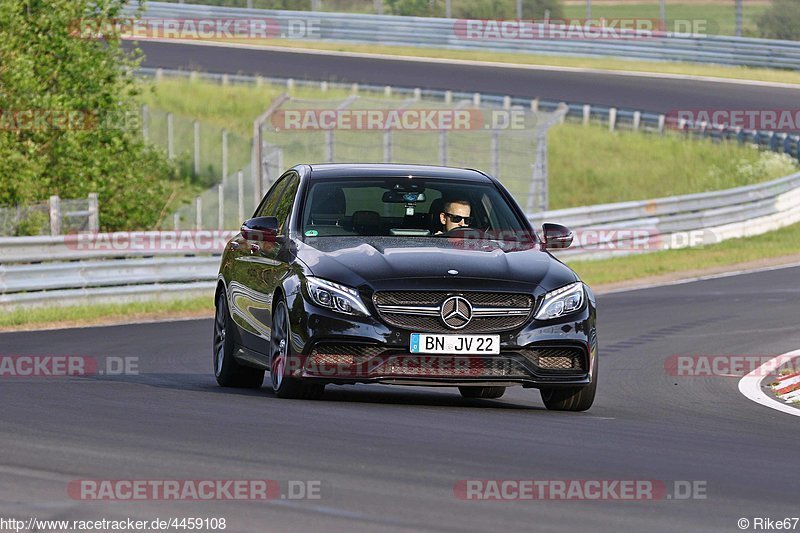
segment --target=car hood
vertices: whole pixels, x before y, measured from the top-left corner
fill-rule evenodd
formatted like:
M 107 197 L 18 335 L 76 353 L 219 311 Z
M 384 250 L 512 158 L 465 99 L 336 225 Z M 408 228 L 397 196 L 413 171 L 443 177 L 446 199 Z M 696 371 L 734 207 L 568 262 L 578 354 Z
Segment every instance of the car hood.
M 468 280 L 473 287 L 475 280 L 492 280 L 493 284 L 536 286 L 548 291 L 579 279 L 573 271 L 537 246 L 524 248 L 502 245 L 496 241 L 420 237 L 316 237 L 298 243 L 297 256 L 310 270 L 313 275 L 356 287 L 364 284 L 385 286 L 391 281 L 448 280 L 448 285 L 455 280 Z M 458 271 L 457 275 L 449 274 L 450 270 Z

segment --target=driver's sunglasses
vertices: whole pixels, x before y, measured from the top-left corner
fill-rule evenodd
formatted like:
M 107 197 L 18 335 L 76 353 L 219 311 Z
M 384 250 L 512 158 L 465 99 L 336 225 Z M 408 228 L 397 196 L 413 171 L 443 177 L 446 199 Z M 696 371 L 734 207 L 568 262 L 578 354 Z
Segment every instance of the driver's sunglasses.
M 448 213 L 444 213 L 450 220 L 451 222 L 455 223 L 459 223 L 463 220 L 465 224 L 470 225 L 472 220 L 472 217 L 468 216 L 466 217 L 459 215 Z

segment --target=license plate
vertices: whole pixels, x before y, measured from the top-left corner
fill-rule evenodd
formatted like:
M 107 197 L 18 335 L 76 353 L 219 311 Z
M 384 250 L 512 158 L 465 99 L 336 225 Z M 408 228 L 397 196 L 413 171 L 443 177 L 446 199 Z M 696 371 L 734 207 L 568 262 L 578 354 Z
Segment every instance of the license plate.
M 410 353 L 458 354 L 500 354 L 500 335 L 444 335 L 411 333 Z

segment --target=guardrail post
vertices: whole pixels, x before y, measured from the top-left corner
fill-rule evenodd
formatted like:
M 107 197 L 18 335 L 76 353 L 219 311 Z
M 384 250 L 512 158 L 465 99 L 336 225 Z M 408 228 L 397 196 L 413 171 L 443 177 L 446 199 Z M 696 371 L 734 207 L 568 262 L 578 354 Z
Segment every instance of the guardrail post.
M 195 230 L 198 231 L 202 229 L 202 198 L 198 195 L 195 200 Z
M 148 106 L 144 104 L 140 107 L 141 111 L 142 131 L 143 140 L 148 141 L 149 139 L 149 119 Z
M 295 81 L 293 78 L 289 78 L 288 80 L 287 78 L 286 84 L 287 92 L 291 92 L 294 91 L 295 87 Z
M 413 98 L 418 101 L 421 100 L 421 88 L 415 88 L 413 92 Z
M 662 115 L 659 115 L 658 124 L 658 132 L 661 134 L 665 133 L 664 132 L 666 118 L 664 114 L 660 114 Z
M 229 85 L 229 76 L 227 73 L 223 73 L 221 79 L 221 85 L 224 87 Z
M 196 119 L 193 123 L 194 151 L 193 158 L 193 165 L 194 177 L 199 176 L 200 172 L 200 123 Z
M 222 183 L 225 183 L 227 181 L 228 173 L 228 132 L 225 128 L 222 131 L 222 144 L 221 148 L 222 152 Z
M 390 86 L 385 86 L 384 89 L 384 96 L 387 98 L 391 98 L 392 94 L 392 87 Z
M 481 103 L 481 94 L 479 93 L 474 93 L 473 96 L 473 105 L 476 107 L 480 107 Z
M 439 158 L 441 166 L 448 166 L 448 134 L 447 130 L 443 129 L 439 133 Z
M 320 84 L 320 88 L 321 92 L 327 92 L 328 90 L 329 85 L 327 81 L 322 81 Z
M 163 79 L 163 75 L 164 69 L 162 68 L 157 68 L 155 74 L 155 81 L 160 83 Z
M 640 127 L 641 121 L 641 113 L 640 111 L 636 111 L 634 112 L 633 121 L 633 127 L 634 131 L 638 131 Z
M 537 113 L 539 110 L 539 98 L 535 98 L 531 100 L 530 104 L 530 108 L 532 112 Z
M 384 130 L 383 139 L 383 158 L 385 163 L 391 163 L 393 158 L 392 147 L 392 133 L 390 129 Z
M 560 124 L 564 124 L 568 113 L 569 108 L 566 102 L 561 102 L 558 107 L 564 107 L 568 110 L 558 116 L 558 123 Z
M 244 176 L 241 170 L 237 174 L 237 207 L 238 221 L 243 223 L 244 219 Z
M 257 88 L 261 88 L 263 86 L 263 82 L 264 82 L 263 78 L 261 75 L 257 75 L 255 78 L 255 84 Z
M 351 86 L 351 94 L 356 95 L 359 93 L 359 84 L 357 83 L 353 83 Z
M 220 230 L 224 229 L 224 184 L 219 184 L 217 188 L 218 190 L 218 229 Z
M 587 104 L 583 106 L 583 121 L 582 119 L 583 126 L 588 126 L 590 122 L 591 112 L 591 105 Z
M 53 194 L 49 199 L 50 232 L 51 236 L 58 236 L 61 232 L 61 223 L 60 200 L 59 196 Z
M 172 111 L 167 114 L 167 147 L 168 157 L 171 161 L 175 156 L 174 145 L 174 117 Z
M 88 209 L 89 213 L 88 220 L 88 231 L 95 233 L 99 232 L 99 207 L 98 194 L 93 192 L 88 194 Z
M 450 105 L 452 104 L 453 100 L 453 94 L 451 90 L 447 90 L 444 94 L 444 103 Z
M 617 115 L 617 108 L 613 107 L 609 109 L 609 130 L 610 132 L 614 132 L 616 127 Z
M 509 96 L 504 96 L 503 101 L 503 109 L 508 110 L 512 109 L 511 108 L 511 97 Z

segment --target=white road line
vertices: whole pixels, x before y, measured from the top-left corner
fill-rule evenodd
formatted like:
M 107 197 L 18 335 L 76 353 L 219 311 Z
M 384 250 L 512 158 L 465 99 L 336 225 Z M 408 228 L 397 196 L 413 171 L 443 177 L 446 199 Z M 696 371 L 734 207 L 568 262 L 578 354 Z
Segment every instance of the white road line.
M 174 44 L 281 52 L 291 52 L 312 55 L 322 55 L 357 58 L 441 64 L 448 64 L 541 71 L 567 72 L 647 78 L 683 80 L 792 89 L 800 89 L 800 84 L 777 82 L 770 82 L 748 79 L 741 79 L 694 75 L 664 73 L 645 71 L 609 70 L 594 68 L 512 63 L 493 61 L 483 61 L 386 54 L 314 49 L 211 41 L 151 38 L 128 39 L 129 40 Z
M 769 373 L 768 369 L 776 369 L 792 361 L 791 360 L 800 355 L 800 350 L 796 350 L 776 357 L 768 361 L 752 371 L 741 379 L 738 386 L 740 392 L 749 399 L 763 406 L 795 416 L 800 416 L 800 409 L 786 405 L 770 397 L 763 392 L 761 388 L 761 382 L 767 377 Z

